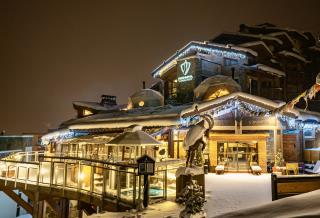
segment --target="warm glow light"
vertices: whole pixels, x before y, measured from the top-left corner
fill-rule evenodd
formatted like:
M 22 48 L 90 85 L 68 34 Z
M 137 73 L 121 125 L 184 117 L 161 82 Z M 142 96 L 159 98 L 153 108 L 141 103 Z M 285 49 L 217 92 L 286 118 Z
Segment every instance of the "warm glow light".
M 143 107 L 144 105 L 144 101 L 140 101 L 139 104 L 140 107 Z
M 16 155 L 15 158 L 17 160 L 21 160 L 22 156 L 20 155 Z
M 80 180 L 84 180 L 85 176 L 85 174 L 83 173 L 79 173 L 79 177 L 78 175 L 79 179 Z
M 84 111 L 83 109 L 83 114 L 84 116 L 88 116 L 94 114 L 90 111 L 85 109 Z
M 209 96 L 208 99 L 205 100 L 212 100 L 216 98 L 224 96 L 230 94 L 230 92 L 226 89 L 220 89 L 216 91 Z
M 40 174 L 43 176 L 44 175 L 48 173 L 49 172 L 48 169 L 44 168 L 41 168 Z

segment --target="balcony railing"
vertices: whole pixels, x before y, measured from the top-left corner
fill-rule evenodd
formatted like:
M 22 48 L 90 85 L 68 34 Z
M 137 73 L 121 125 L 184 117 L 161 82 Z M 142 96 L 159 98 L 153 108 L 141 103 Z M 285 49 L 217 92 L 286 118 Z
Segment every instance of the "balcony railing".
M 1 159 L 0 160 L 0 179 L 4 180 L 6 186 L 9 181 L 15 184 L 20 183 L 24 184 L 24 188 L 27 189 L 29 185 L 33 185 L 64 190 L 69 190 L 82 193 L 104 199 L 106 198 L 134 206 L 135 207 L 143 195 L 143 186 L 141 179 L 137 172 L 137 165 L 132 163 L 120 162 L 106 162 L 102 157 L 98 158 L 94 158 L 86 156 L 82 157 L 68 156 L 64 154 L 49 154 L 42 152 L 19 152 Z M 150 179 L 150 198 L 167 198 L 168 195 L 175 196 L 175 172 L 177 167 L 182 163 L 169 160 L 166 162 L 160 162 L 157 166 L 155 173 Z

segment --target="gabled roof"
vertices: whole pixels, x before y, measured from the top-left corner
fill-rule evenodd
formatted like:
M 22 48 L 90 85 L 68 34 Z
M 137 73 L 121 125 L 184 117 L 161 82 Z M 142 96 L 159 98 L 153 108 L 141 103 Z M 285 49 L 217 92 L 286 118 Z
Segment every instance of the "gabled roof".
M 297 54 L 289 51 L 284 50 L 279 52 L 278 53 L 278 54 L 290 57 L 292 57 L 305 63 L 309 63 L 311 61 L 306 60 L 303 56 Z
M 214 55 L 227 55 L 234 58 L 235 59 L 245 59 L 247 54 L 254 55 L 252 56 L 257 56 L 257 52 L 256 52 L 251 49 L 246 48 L 237 46 L 221 44 L 213 43 L 209 43 L 192 41 L 179 50 L 173 55 L 167 59 L 160 65 L 152 71 L 152 76 L 155 77 L 159 77 L 162 73 L 163 72 L 173 67 L 178 59 L 186 57 L 191 54 L 197 53 L 197 52 Z
M 310 49 L 310 50 L 320 52 L 320 47 L 316 46 L 312 46 L 307 48 Z
M 285 102 L 277 102 L 261 97 L 242 92 L 236 92 L 231 94 L 212 100 L 204 102 L 194 103 L 191 107 L 184 109 L 181 113 L 181 117 L 185 117 L 192 116 L 195 112 L 197 107 L 197 111 L 201 113 L 202 112 L 224 105 L 228 102 L 232 100 L 239 100 L 247 103 L 252 104 L 266 110 L 273 110 L 279 108 L 285 104 Z M 294 117 L 300 120 L 304 121 L 313 120 L 319 122 L 320 120 L 320 113 L 309 111 L 302 110 L 298 108 L 294 108 L 292 109 L 288 109 L 283 115 Z
M 250 68 L 255 68 L 255 69 L 263 71 L 270 74 L 274 75 L 278 77 L 281 77 L 286 76 L 285 72 L 282 71 L 272 67 L 262 64 L 258 64 L 250 66 Z
M 295 43 L 292 39 L 287 32 L 282 31 L 280 32 L 276 32 L 267 34 L 273 37 L 276 37 L 282 35 L 286 37 L 291 44 L 293 48 L 294 46 L 295 48 Z
M 309 38 L 301 31 L 295 29 L 289 28 L 284 28 L 278 27 L 274 25 L 266 25 L 262 24 L 260 25 L 256 25 L 252 26 L 248 25 L 243 25 L 248 28 L 253 28 L 260 29 L 262 31 L 261 34 L 267 34 L 275 32 L 286 32 L 291 34 L 292 35 L 300 36 L 300 38 L 305 38 L 303 39 L 309 40 Z
M 258 45 L 262 45 L 265 49 L 268 53 L 269 52 L 270 55 L 273 56 L 273 54 L 271 50 L 269 48 L 264 42 L 259 40 L 260 41 L 254 41 L 241 44 L 239 46 L 248 48 L 249 47 L 254 47 Z
M 261 97 L 242 92 L 234 92 L 234 93 L 217 98 L 212 100 L 196 103 L 195 102 L 192 106 L 185 109 L 181 112 L 181 116 L 184 117 L 189 116 L 194 113 L 196 107 L 199 112 L 201 112 L 215 108 L 227 103 L 228 101 L 235 100 L 245 101 L 246 102 L 258 106 L 267 110 L 272 110 L 276 108 L 278 108 L 285 104 L 284 102 L 275 102 L 271 100 Z
M 277 44 L 281 45 L 283 44 L 282 40 L 278 39 L 278 38 L 266 35 L 258 34 L 254 34 L 239 32 L 224 32 L 220 34 L 210 41 L 212 41 L 214 42 L 216 38 L 220 37 L 224 35 L 229 35 L 241 37 L 251 39 L 246 42 L 255 41 L 257 41 L 257 39 L 262 40 L 268 40 L 272 41 L 277 42 Z

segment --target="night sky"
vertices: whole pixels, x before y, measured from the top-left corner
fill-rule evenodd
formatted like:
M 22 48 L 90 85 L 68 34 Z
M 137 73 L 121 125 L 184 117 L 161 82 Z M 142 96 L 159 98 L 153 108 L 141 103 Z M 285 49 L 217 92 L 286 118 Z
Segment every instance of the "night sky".
M 0 90 L 1 96 L 0 119 L 0 130 L 4 129 L 8 133 L 37 132 L 44 132 L 49 128 L 56 128 L 59 123 L 76 116 L 71 103 L 76 100 L 91 101 L 100 101 L 100 94 L 109 94 L 118 96 L 118 103 L 125 103 L 128 96 L 142 87 L 142 81 L 145 80 L 148 87 L 152 82 L 151 71 L 165 59 L 175 52 L 188 42 L 194 40 L 202 41 L 207 40 L 224 31 L 237 31 L 240 23 L 255 24 L 267 22 L 273 23 L 279 26 L 311 31 L 315 34 L 320 34 L 320 0 L 297 1 L 289 0 L 285 1 L 273 0 L 260 1 L 256 0 L 248 1 L 241 0 L 227 1 L 195 1 L 118 1 L 19 1 L 9 0 L 0 2 L 0 63 L 1 81 Z

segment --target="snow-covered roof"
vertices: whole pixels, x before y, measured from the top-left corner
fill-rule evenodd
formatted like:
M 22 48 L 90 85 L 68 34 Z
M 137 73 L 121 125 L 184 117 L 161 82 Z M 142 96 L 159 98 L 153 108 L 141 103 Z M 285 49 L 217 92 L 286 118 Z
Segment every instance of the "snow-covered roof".
M 192 116 L 197 109 L 200 113 L 217 108 L 227 103 L 232 100 L 238 100 L 259 107 L 263 110 L 274 110 L 285 105 L 285 102 L 277 102 L 261 97 L 242 92 L 235 92 L 230 94 L 211 100 L 176 106 L 167 105 L 160 107 L 138 108 L 105 113 L 101 113 L 86 117 L 68 121 L 64 123 L 63 129 L 59 130 L 60 131 L 50 133 L 43 137 L 43 139 L 48 138 L 61 137 L 61 134 L 65 135 L 69 135 L 76 130 L 101 129 L 108 129 L 127 128 L 134 124 L 146 127 L 161 127 L 176 126 L 181 124 L 181 118 Z M 320 113 L 310 111 L 306 111 L 296 108 L 290 109 L 289 107 L 284 113 L 284 115 L 294 117 L 300 120 L 305 121 L 313 120 L 320 123 Z
M 252 47 L 257 45 L 261 45 L 265 47 L 265 49 L 269 52 L 272 57 L 273 55 L 273 53 L 272 52 L 266 44 L 262 41 L 251 41 L 253 42 L 249 42 L 241 44 L 238 46 L 247 47 Z
M 287 32 L 282 31 L 280 32 L 269 33 L 268 35 L 275 37 L 281 35 L 283 35 L 287 37 L 290 42 L 291 42 L 292 46 L 295 46 L 295 43 L 292 39 Z
M 162 75 L 162 73 L 168 70 L 174 66 L 178 60 L 185 57 L 190 54 L 194 52 L 198 52 L 212 55 L 227 56 L 231 58 L 231 57 L 235 59 L 244 59 L 246 58 L 246 54 L 250 54 L 254 56 L 258 56 L 257 52 L 256 52 L 251 49 L 232 45 L 228 45 L 215 43 L 200 42 L 194 41 L 189 42 L 189 43 L 179 50 L 173 55 L 164 61 L 163 63 L 153 70 L 152 75 L 154 77 L 158 77 Z
M 250 68 L 256 68 L 258 70 L 265 71 L 263 72 L 269 73 L 276 76 L 281 77 L 282 77 L 286 75 L 285 72 L 282 71 L 272 67 L 262 64 L 258 64 L 250 66 Z
M 308 40 L 310 39 L 301 31 L 294 29 L 290 28 L 286 28 L 272 27 L 266 27 L 270 29 L 275 29 L 282 30 L 290 32 L 295 32 L 304 38 Z
M 268 110 L 272 110 L 273 109 L 278 108 L 285 104 L 284 102 L 275 102 L 271 100 L 261 97 L 242 92 L 235 92 L 228 95 L 222 96 L 222 97 L 211 100 L 198 103 L 194 103 L 192 106 L 185 109 L 181 112 L 181 116 L 187 116 L 195 111 L 196 107 L 199 111 L 203 111 L 211 109 L 219 106 L 225 103 L 230 100 L 235 99 L 242 100 L 262 107 Z
M 194 103 L 192 106 L 185 109 L 181 112 L 181 117 L 185 117 L 189 116 L 194 113 L 195 109 L 201 112 L 215 108 L 220 106 L 231 100 L 235 100 L 235 99 L 249 103 L 258 106 L 267 110 L 273 110 L 279 108 L 285 104 L 285 102 L 277 102 L 261 97 L 242 92 L 237 92 L 208 101 L 198 103 Z M 303 121 L 313 120 L 319 122 L 320 122 L 320 113 L 315 112 L 311 111 L 302 110 L 298 108 L 294 108 L 292 109 L 288 108 L 284 114 L 287 115 L 294 116 L 299 119 Z
M 152 127 L 153 126 L 166 126 L 179 125 L 180 113 L 184 108 L 191 106 L 189 105 L 175 106 L 165 105 L 167 106 L 158 107 L 138 108 L 127 110 L 123 110 L 110 113 L 104 113 L 96 114 L 91 116 L 65 122 L 63 125 L 70 129 L 80 129 L 103 128 L 125 128 L 133 124 Z
M 161 93 L 152 89 L 142 89 L 132 94 L 129 98 L 128 108 L 137 107 L 152 107 L 163 106 L 164 104 L 164 98 Z M 139 105 L 140 102 L 143 102 L 143 105 Z
M 311 111 L 303 110 L 298 108 L 294 108 L 299 112 L 299 115 L 300 119 L 304 121 L 307 120 L 313 120 L 319 122 L 320 122 L 320 114 L 319 112 Z
M 239 84 L 234 80 L 231 77 L 222 75 L 215 75 L 204 80 L 194 89 L 194 93 L 195 99 L 199 100 L 203 100 L 206 99 L 213 94 L 215 94 L 219 95 L 219 90 L 224 90 L 228 92 L 228 93 L 237 92 L 241 91 L 241 88 Z M 219 96 L 214 96 L 217 97 Z
M 266 35 L 258 34 L 254 34 L 238 32 L 225 32 L 220 35 L 227 34 L 242 36 L 245 36 L 255 38 L 262 40 L 264 39 L 269 40 L 275 41 L 279 44 L 281 45 L 283 44 L 282 40 L 279 39 L 275 37 Z
M 320 52 L 320 47 L 316 46 L 312 46 L 308 48 L 308 49 Z
M 309 63 L 310 61 L 307 60 L 303 57 L 295 53 L 288 51 L 284 50 L 279 52 L 278 53 L 278 54 L 282 54 L 281 55 L 293 57 L 305 63 Z
M 72 103 L 75 106 L 89 108 L 98 111 L 110 111 L 124 108 L 127 105 L 117 105 L 105 107 L 100 104 L 101 103 L 94 102 L 80 101 L 76 101 Z
M 245 26 L 257 28 L 266 29 L 274 30 L 278 32 L 278 31 L 293 32 L 294 32 L 298 34 L 304 38 L 308 40 L 309 40 L 309 39 L 302 31 L 290 28 L 283 28 L 272 25 L 268 26 L 269 25 L 259 25 L 253 26 L 247 25 Z

